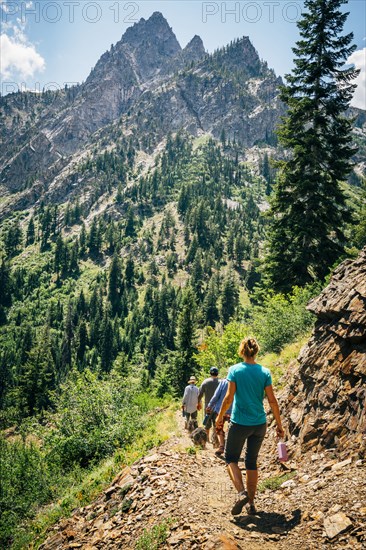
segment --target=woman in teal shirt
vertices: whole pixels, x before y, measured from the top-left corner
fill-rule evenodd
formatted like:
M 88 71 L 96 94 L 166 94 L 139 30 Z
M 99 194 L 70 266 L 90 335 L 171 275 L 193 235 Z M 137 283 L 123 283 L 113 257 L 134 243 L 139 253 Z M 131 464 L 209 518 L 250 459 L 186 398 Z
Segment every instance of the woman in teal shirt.
M 256 357 L 259 351 L 258 342 L 253 338 L 246 338 L 240 344 L 238 354 L 244 361 L 230 367 L 227 378 L 229 386 L 216 421 L 216 426 L 219 430 L 222 426 L 224 413 L 233 402 L 233 408 L 227 438 L 225 450 L 225 458 L 229 475 L 238 493 L 238 497 L 231 511 L 233 515 L 240 514 L 244 506 L 248 504 L 247 510 L 251 515 L 256 513 L 254 502 L 258 482 L 257 457 L 267 429 L 266 416 L 263 404 L 264 393 L 266 395 L 277 424 L 276 430 L 278 437 L 283 438 L 284 434 L 281 421 L 278 403 L 273 391 L 270 371 L 256 362 Z M 245 442 L 247 443 L 245 456 L 246 476 L 246 491 L 244 487 L 243 478 L 238 463 Z

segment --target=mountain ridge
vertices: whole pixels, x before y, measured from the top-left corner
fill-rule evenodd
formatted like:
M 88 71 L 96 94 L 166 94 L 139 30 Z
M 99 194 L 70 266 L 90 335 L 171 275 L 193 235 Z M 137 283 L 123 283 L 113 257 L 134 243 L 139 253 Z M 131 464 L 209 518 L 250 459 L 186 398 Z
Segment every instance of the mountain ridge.
M 102 128 L 117 121 L 122 116 L 130 119 L 127 126 L 136 122 L 140 132 L 147 130 L 145 126 L 140 127 L 137 119 L 149 93 L 159 101 L 149 107 L 161 136 L 166 135 L 168 125 L 173 132 L 183 128 L 197 132 L 197 119 L 183 98 L 184 110 L 179 111 L 182 94 L 191 95 L 188 89 L 198 74 L 192 65 L 203 66 L 199 78 L 201 82 L 200 97 L 191 97 L 191 103 L 201 101 L 200 111 L 207 106 L 208 117 L 204 127 L 204 131 L 219 137 L 224 121 L 226 99 L 221 92 L 214 109 L 207 104 L 212 93 L 216 97 L 224 82 L 227 90 L 229 75 L 221 70 L 226 61 L 231 72 L 236 66 L 240 83 L 252 74 L 259 76 L 261 62 L 248 37 L 224 49 L 220 58 L 220 51 L 208 57 L 200 37 L 193 37 L 186 47 L 182 50 L 167 22 L 160 13 L 155 13 L 150 19 L 141 21 L 126 31 L 121 40 L 100 58 L 84 83 L 73 89 L 47 94 L 44 98 L 40 97 L 38 108 L 33 100 L 30 114 L 36 123 L 24 134 L 14 123 L 16 117 L 21 118 L 22 111 L 17 110 L 11 114 L 12 99 L 2 98 L 2 136 L 6 128 L 12 130 L 12 140 L 8 141 L 0 159 L 1 176 L 0 182 L 13 193 L 30 186 L 38 179 L 47 185 L 47 180 L 81 148 L 87 146 L 91 136 Z M 265 139 L 266 135 L 272 135 L 278 116 L 263 122 L 257 137 Z M 164 86 L 173 89 L 177 70 L 180 90 L 176 90 L 171 97 L 166 96 L 166 104 L 162 105 L 158 95 Z M 275 88 L 278 83 L 269 72 L 261 74 L 260 78 L 270 77 L 267 88 Z M 234 117 L 236 127 L 240 128 L 242 114 L 237 110 Z M 205 94 L 204 90 L 206 79 L 215 86 Z M 169 120 L 160 120 L 161 114 L 173 110 Z M 234 101 L 238 102 L 240 93 L 238 88 Z M 246 135 L 250 124 L 241 133 Z M 24 183 L 24 171 L 29 175 Z M 157 24 L 157 33 L 151 33 Z M 252 144 L 254 137 L 247 139 Z M 39 113 L 44 107 L 45 113 Z M 8 119 L 13 116 L 13 123 Z M 146 48 L 145 40 L 150 46 Z M 6 119 L 6 111 L 10 111 Z M 138 104 L 141 97 L 142 105 Z

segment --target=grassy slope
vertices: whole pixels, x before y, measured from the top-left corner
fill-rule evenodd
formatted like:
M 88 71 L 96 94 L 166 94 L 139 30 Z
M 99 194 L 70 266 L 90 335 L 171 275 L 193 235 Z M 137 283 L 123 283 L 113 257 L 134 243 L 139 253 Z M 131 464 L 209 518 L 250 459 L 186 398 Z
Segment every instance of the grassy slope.
M 48 529 L 62 518 L 69 517 L 75 508 L 86 505 L 94 501 L 98 495 L 108 486 L 119 471 L 145 455 L 148 450 L 160 444 L 164 441 L 177 434 L 176 414 L 177 404 L 171 401 L 162 411 L 151 413 L 147 429 L 137 438 L 133 444 L 124 449 L 120 449 L 112 456 L 102 461 L 93 468 L 80 474 L 80 478 L 67 488 L 59 500 L 40 509 L 34 520 L 20 526 L 16 534 L 12 549 L 19 550 L 26 548 L 31 544 L 31 548 L 38 548 L 44 539 Z

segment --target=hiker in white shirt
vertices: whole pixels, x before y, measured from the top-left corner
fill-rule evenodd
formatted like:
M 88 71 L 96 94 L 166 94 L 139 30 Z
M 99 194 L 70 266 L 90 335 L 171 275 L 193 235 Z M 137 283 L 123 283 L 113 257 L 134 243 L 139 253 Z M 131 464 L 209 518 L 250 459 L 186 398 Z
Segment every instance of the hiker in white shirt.
M 189 420 L 192 419 L 197 420 L 198 409 L 197 411 L 199 389 L 196 386 L 196 378 L 193 376 L 191 376 L 185 389 L 183 398 L 182 403 L 182 409 L 184 413 L 185 419 L 185 428 L 187 428 Z

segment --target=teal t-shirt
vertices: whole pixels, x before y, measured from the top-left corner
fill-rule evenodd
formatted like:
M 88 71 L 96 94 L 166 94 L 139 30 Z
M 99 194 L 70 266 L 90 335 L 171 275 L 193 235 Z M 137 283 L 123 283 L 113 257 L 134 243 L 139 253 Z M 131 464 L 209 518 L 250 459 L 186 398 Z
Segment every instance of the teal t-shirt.
M 266 421 L 266 415 L 263 403 L 265 386 L 266 387 L 272 384 L 271 374 L 269 370 L 259 364 L 251 364 L 242 362 L 230 367 L 227 378 L 228 380 L 236 383 L 236 391 L 234 397 L 231 421 L 237 424 L 249 426 L 264 424 Z

